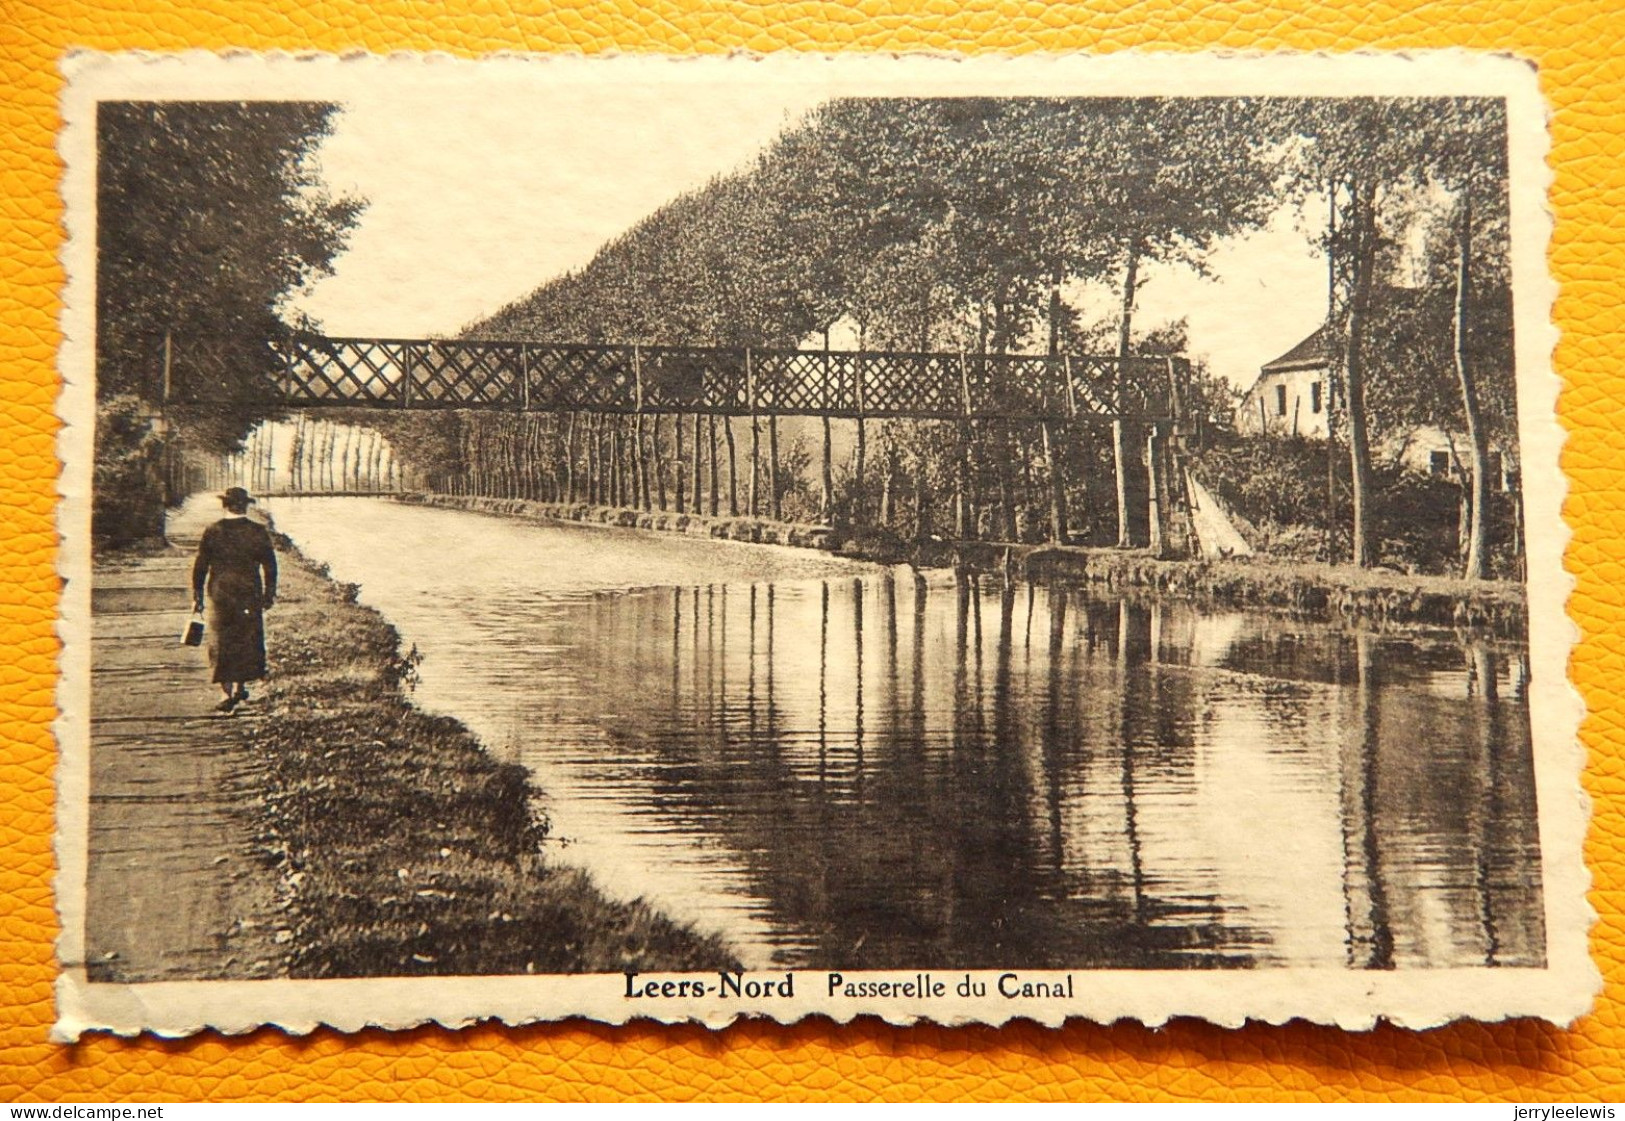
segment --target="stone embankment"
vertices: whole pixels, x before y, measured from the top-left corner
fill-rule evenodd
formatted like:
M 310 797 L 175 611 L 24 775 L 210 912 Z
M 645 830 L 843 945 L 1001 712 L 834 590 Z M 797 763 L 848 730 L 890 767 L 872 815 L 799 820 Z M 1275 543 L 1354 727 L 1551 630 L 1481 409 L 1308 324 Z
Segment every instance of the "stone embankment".
M 565 521 L 632 529 L 641 529 L 753 543 L 831 550 L 836 543 L 831 530 L 823 526 L 787 523 L 743 516 L 733 517 L 607 507 L 578 503 L 551 503 L 520 499 L 414 493 L 405 493 L 395 497 L 402 503 L 450 508 L 536 520 Z

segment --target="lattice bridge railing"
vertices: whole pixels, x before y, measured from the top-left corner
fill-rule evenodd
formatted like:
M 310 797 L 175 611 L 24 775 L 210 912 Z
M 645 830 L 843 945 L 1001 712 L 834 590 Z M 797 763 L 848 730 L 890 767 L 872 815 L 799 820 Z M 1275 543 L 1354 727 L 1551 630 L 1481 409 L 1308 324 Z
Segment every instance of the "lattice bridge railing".
M 619 413 L 684 413 L 932 419 L 1178 419 L 1190 368 L 1184 358 L 965 354 L 946 352 L 856 351 L 530 343 L 499 341 L 363 339 L 299 335 L 270 343 L 280 359 L 277 394 L 288 407 L 464 408 Z

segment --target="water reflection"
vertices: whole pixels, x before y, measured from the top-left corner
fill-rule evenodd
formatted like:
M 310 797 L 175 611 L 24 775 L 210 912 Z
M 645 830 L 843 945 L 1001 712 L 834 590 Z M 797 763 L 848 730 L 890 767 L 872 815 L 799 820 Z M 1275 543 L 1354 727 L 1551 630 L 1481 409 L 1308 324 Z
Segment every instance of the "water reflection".
M 278 519 L 315 556 L 329 561 L 429 654 L 421 700 L 465 718 L 486 740 L 535 768 L 566 849 L 608 886 L 725 932 L 748 961 L 802 966 L 1069 967 L 1161 968 L 1339 964 L 1361 969 L 1543 963 L 1544 945 L 1523 651 L 1451 635 L 1380 637 L 1272 616 L 830 562 L 809 576 L 805 560 L 715 543 L 528 527 L 442 511 L 332 509 L 335 499 Z M 403 541 L 425 513 L 483 539 L 495 534 L 527 560 L 502 586 L 446 580 L 447 550 L 492 548 L 438 537 L 435 586 L 347 543 L 365 519 L 383 519 Z

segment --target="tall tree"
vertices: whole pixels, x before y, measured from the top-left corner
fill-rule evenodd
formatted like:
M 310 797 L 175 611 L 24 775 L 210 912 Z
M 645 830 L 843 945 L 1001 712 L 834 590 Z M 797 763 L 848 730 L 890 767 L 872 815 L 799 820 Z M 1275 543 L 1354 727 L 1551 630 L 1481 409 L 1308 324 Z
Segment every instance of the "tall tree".
M 1077 168 L 1076 177 L 1096 218 L 1092 236 L 1108 238 L 1117 248 L 1122 276 L 1116 388 L 1120 397 L 1133 331 L 1133 316 L 1147 263 L 1182 264 L 1203 271 L 1208 255 L 1219 241 L 1260 225 L 1277 205 L 1278 164 L 1267 122 L 1268 104 L 1254 99 L 1161 98 L 1112 100 L 1099 105 L 1097 133 L 1105 150 L 1089 156 L 1096 165 Z M 1119 546 L 1134 545 L 1129 517 L 1127 469 L 1137 452 L 1120 417 L 1113 424 Z
M 322 187 L 315 149 L 330 132 L 335 105 L 298 102 L 103 102 L 97 109 L 97 400 L 125 416 L 164 410 L 180 440 L 204 453 L 230 453 L 258 420 L 275 407 L 277 362 L 267 340 L 301 323 L 289 310 L 289 298 L 330 269 L 364 204 L 354 198 L 335 199 Z M 98 488 L 93 519 L 98 540 L 118 545 L 142 534 L 166 496 L 153 472 L 150 476 L 139 511 L 109 488 Z M 103 426 L 97 449 L 99 467 L 133 470 L 132 449 L 153 444 L 127 425 Z
M 101 399 L 125 393 L 155 401 L 162 394 L 161 343 L 167 332 L 175 349 L 171 395 L 177 403 L 196 405 L 187 419 L 189 439 L 207 448 L 231 448 L 274 397 L 275 360 L 265 341 L 289 327 L 288 299 L 331 268 L 364 204 L 354 198 L 332 198 L 320 179 L 314 152 L 331 130 L 336 106 L 324 103 L 262 102 L 104 102 L 98 107 L 97 234 L 97 387 Z
M 1361 98 L 1299 101 L 1282 106 L 1281 117 L 1299 140 L 1284 161 L 1299 190 L 1307 194 L 1332 189 L 1341 223 L 1327 244 L 1338 270 L 1333 290 L 1342 289 L 1340 321 L 1330 323 L 1334 333 L 1334 377 L 1339 375 L 1348 431 L 1353 505 L 1351 559 L 1357 566 L 1375 563 L 1372 455 L 1372 407 L 1379 403 L 1429 402 L 1414 419 L 1441 424 L 1478 409 L 1479 386 L 1470 365 L 1469 322 L 1477 316 L 1458 253 L 1451 253 L 1444 283 L 1457 296 L 1455 312 L 1433 321 L 1442 326 L 1410 356 L 1392 357 L 1399 333 L 1419 318 L 1414 314 L 1382 315 L 1396 259 L 1393 248 L 1442 188 L 1483 192 L 1487 211 L 1504 214 L 1504 120 L 1498 103 L 1476 99 Z M 1460 345 L 1448 343 L 1465 407 L 1459 412 L 1428 393 L 1428 369 L 1439 368 L 1421 357 L 1453 334 L 1461 336 Z M 1470 421 L 1476 511 L 1483 515 L 1487 497 L 1476 480 L 1488 478 L 1487 426 Z M 1486 241 L 1504 243 L 1504 226 L 1492 222 Z M 1477 306 L 1493 320 L 1493 298 Z
M 1455 126 L 1453 141 L 1440 152 L 1443 179 L 1456 193 L 1453 313 L 1451 317 L 1452 356 L 1461 395 L 1461 409 L 1471 460 L 1469 511 L 1464 577 L 1480 581 L 1489 574 L 1489 500 L 1491 481 L 1490 444 L 1492 400 L 1499 395 L 1510 413 L 1512 371 L 1509 270 L 1507 256 L 1507 147 L 1505 102 L 1456 99 L 1450 105 L 1449 117 Z M 1484 382 L 1502 382 L 1502 393 L 1485 393 Z

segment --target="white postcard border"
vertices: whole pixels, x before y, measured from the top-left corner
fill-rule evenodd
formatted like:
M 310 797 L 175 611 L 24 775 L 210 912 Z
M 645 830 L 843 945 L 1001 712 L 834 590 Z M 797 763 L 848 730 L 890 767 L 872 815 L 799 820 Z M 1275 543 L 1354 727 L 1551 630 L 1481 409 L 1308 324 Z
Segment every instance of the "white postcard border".
M 894 1023 L 999 1023 L 1021 1017 L 1056 1026 L 1071 1017 L 1158 1025 L 1175 1016 L 1201 1017 L 1223 1025 L 1303 1019 L 1360 1030 L 1382 1018 L 1417 1029 L 1464 1017 L 1483 1020 L 1532 1015 L 1565 1025 L 1588 1010 L 1602 978 L 1588 955 L 1590 877 L 1581 857 L 1591 807 L 1579 781 L 1585 755 L 1577 737 L 1584 706 L 1565 673 L 1578 632 L 1563 608 L 1574 584 L 1562 561 L 1569 534 L 1560 514 L 1567 486 L 1558 461 L 1565 434 L 1554 413 L 1560 384 L 1550 362 L 1558 334 L 1549 314 L 1557 291 L 1545 265 L 1549 235 L 1546 111 L 1533 65 L 1510 57 L 1452 51 L 1345 55 L 1118 54 L 1099 57 L 777 56 L 688 59 L 497 56 L 477 61 L 428 56 L 74 54 L 64 61 L 65 271 L 60 419 L 61 651 L 58 789 L 59 1018 L 52 1037 L 66 1042 L 92 1030 L 179 1036 L 207 1029 L 239 1034 L 268 1023 L 301 1035 L 324 1024 L 341 1031 L 497 1020 L 510 1024 L 578 1017 L 619 1024 L 636 1017 L 721 1026 L 743 1015 L 786 1021 L 824 1014 L 839 1022 L 870 1014 Z M 447 87 L 518 81 L 796 82 L 837 94 L 1258 95 L 1505 95 L 1508 104 L 1520 434 L 1528 530 L 1530 693 L 1550 964 L 1544 969 L 1397 970 L 1392 972 L 1286 969 L 1191 971 L 1072 970 L 1072 997 L 1042 1001 L 1014 999 L 854 1000 L 828 995 L 828 971 L 795 970 L 795 997 L 628 999 L 622 975 L 175 982 L 130 985 L 90 983 L 82 969 L 88 815 L 90 490 L 94 419 L 94 103 L 102 98 L 341 98 L 383 67 L 413 66 Z M 846 972 L 845 979 L 904 982 L 910 971 Z M 1025 979 L 1061 982 L 1066 973 L 1013 970 Z M 953 987 L 966 971 L 920 969 Z M 786 974 L 766 972 L 747 977 L 780 984 Z M 994 984 L 1001 971 L 971 971 Z

